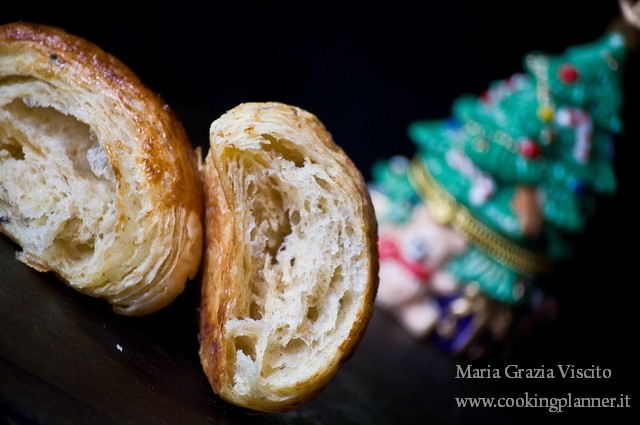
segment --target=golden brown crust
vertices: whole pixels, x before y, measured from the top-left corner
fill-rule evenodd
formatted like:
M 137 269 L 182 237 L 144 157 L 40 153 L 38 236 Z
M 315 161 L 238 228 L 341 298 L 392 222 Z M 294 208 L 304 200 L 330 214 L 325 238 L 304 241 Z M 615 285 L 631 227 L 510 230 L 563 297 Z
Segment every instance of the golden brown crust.
M 222 342 L 224 335 L 224 326 L 228 312 L 228 306 L 232 292 L 231 288 L 224 288 L 220 285 L 232 285 L 230 281 L 224 279 L 230 272 L 231 259 L 235 250 L 232 244 L 236 241 L 232 235 L 234 224 L 233 215 L 225 201 L 225 196 L 222 192 L 217 172 L 214 167 L 205 167 L 204 172 L 205 212 L 205 251 L 203 261 L 203 265 L 200 312 L 200 329 L 199 333 L 201 362 L 205 373 L 214 389 L 219 394 L 222 387 L 229 385 L 226 381 L 228 375 L 225 371 L 227 367 L 226 362 L 228 356 L 222 353 L 224 346 Z M 229 241 L 221 244 L 220 241 Z
M 155 193 L 162 201 L 171 203 L 178 201 L 186 203 L 189 209 L 201 208 L 201 194 L 196 190 L 187 190 L 186 196 L 178 193 L 183 191 L 187 183 L 191 184 L 198 174 L 195 153 L 181 123 L 169 106 L 155 93 L 148 89 L 132 71 L 119 60 L 85 39 L 71 35 L 59 28 L 30 23 L 20 22 L 0 26 L 0 54 L 7 55 L 33 54 L 38 56 L 32 62 L 16 67 L 22 76 L 27 75 L 46 80 L 79 78 L 74 82 L 81 88 L 92 92 L 101 91 L 103 95 L 113 97 L 128 107 L 136 132 L 142 136 L 140 145 L 143 156 L 138 160 L 149 181 L 159 184 L 164 168 L 175 168 L 176 178 L 166 182 L 167 186 Z M 70 86 L 75 85 L 68 80 Z
M 376 221 L 364 180 L 355 166 L 344 152 L 335 144 L 321 122 L 313 115 L 299 108 L 277 103 L 241 104 L 212 124 L 211 147 L 204 169 L 206 233 L 200 321 L 200 357 L 205 372 L 215 392 L 229 402 L 255 410 L 270 412 L 282 412 L 294 409 L 306 403 L 322 390 L 341 365 L 352 353 L 361 339 L 373 311 L 373 302 L 377 288 L 378 270 Z M 364 282 L 350 282 L 354 286 L 362 284 L 363 289 L 357 293 L 355 311 L 339 340 L 324 350 L 306 353 L 307 358 L 298 358 L 296 364 L 287 365 L 294 374 L 306 367 L 305 363 L 315 363 L 309 374 L 302 373 L 299 380 L 282 385 L 268 380 L 261 375 L 254 387 L 240 391 L 238 385 L 236 345 L 229 335 L 229 322 L 238 319 L 238 306 L 244 298 L 257 296 L 246 293 L 247 276 L 237 270 L 254 266 L 245 262 L 260 263 L 254 258 L 244 261 L 241 256 L 249 249 L 242 238 L 246 228 L 243 213 L 250 207 L 237 198 L 228 168 L 234 150 L 252 149 L 256 140 L 269 141 L 274 147 L 279 137 L 289 139 L 284 155 L 290 155 L 301 168 L 302 156 L 311 156 L 311 162 L 331 171 L 336 178 L 336 188 L 345 188 L 345 193 L 335 196 L 347 198 L 352 202 L 348 224 L 353 225 L 365 250 L 362 254 L 366 267 L 358 276 Z M 328 245 L 343 242 L 336 234 L 328 234 L 324 237 Z M 268 350 L 285 350 L 276 343 L 264 353 L 265 358 L 279 355 Z M 296 265 L 301 264 L 306 252 L 297 252 Z M 250 324 L 262 319 L 259 313 Z M 295 286 L 295 282 L 286 282 L 285 287 Z M 337 266 L 328 262 L 324 268 Z M 262 174 L 260 170 L 253 170 L 256 175 Z M 303 251 L 315 249 L 308 246 Z
M 12 23 L 0 27 L 0 57 L 5 58 L 0 64 L 0 83 L 16 81 L 34 82 L 54 94 L 44 100 L 34 95 L 33 103 L 74 117 L 91 128 L 108 158 L 118 188 L 115 204 L 118 213 L 114 231 L 118 241 L 109 250 L 119 249 L 118 243 L 129 245 L 145 239 L 131 254 L 134 261 L 145 262 L 143 251 L 154 244 L 155 233 L 159 233 L 157 243 L 167 245 L 166 249 L 153 246 L 159 264 L 141 266 L 131 265 L 123 266 L 122 275 L 112 270 L 92 270 L 99 275 L 78 281 L 66 271 L 58 269 L 40 253 L 25 251 L 21 258 L 29 264 L 41 263 L 59 275 L 72 286 L 84 292 L 110 300 L 119 313 L 137 315 L 152 312 L 172 301 L 183 290 L 186 278 L 195 276 L 201 256 L 201 234 L 202 194 L 196 157 L 182 124 L 161 98 L 144 86 L 137 76 L 121 62 L 89 41 L 69 34 L 58 28 L 27 23 Z M 127 260 L 106 252 L 95 252 L 104 256 L 104 266 Z M 126 284 L 127 289 L 118 290 L 118 280 L 133 273 L 140 275 Z M 147 229 L 147 224 L 155 220 L 162 223 L 159 228 Z M 147 273 L 140 269 L 148 267 Z M 143 208 L 148 203 L 153 207 Z

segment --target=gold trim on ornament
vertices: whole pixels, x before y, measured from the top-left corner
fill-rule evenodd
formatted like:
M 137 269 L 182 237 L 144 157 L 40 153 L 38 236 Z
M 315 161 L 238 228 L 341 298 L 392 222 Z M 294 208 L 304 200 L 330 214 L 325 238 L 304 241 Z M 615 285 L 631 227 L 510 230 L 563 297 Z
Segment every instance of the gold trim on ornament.
M 471 242 L 503 264 L 511 268 L 521 275 L 533 278 L 550 270 L 551 264 L 549 260 L 529 250 L 518 245 L 494 231 L 476 219 L 466 207 L 458 203 L 435 179 L 419 159 L 415 158 L 411 161 L 408 176 L 410 181 L 418 193 L 429 205 L 429 209 L 434 220 L 441 225 L 448 225 L 464 234 Z

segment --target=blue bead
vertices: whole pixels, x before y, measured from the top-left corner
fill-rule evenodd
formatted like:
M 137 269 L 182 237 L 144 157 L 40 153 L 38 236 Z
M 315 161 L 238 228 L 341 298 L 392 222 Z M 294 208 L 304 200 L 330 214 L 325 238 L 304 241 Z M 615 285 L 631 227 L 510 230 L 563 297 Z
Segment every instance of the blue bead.
M 457 295 L 445 296 L 436 296 L 436 301 L 441 311 L 445 311 L 447 310 L 449 305 L 455 300 L 460 298 L 460 296 L 456 294 Z
M 448 130 L 452 130 L 456 131 L 459 130 L 460 126 L 461 126 L 459 122 L 454 118 L 453 117 L 449 117 L 444 121 L 445 127 Z
M 574 177 L 570 177 L 567 182 L 568 187 L 573 193 L 577 195 L 581 195 L 585 193 L 587 188 L 587 185 L 582 181 L 581 180 Z

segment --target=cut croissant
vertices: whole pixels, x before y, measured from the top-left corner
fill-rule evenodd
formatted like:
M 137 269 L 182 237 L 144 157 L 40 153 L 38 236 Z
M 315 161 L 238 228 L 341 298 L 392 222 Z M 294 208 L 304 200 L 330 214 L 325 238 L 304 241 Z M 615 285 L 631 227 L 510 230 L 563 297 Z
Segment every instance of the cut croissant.
M 144 87 L 138 78 L 120 62 L 91 43 L 55 28 L 23 23 L 0 26 L 0 230 L 21 245 L 18 259 L 40 271 L 52 271 L 72 287 L 84 293 L 107 300 L 119 314 L 143 315 L 164 307 L 183 291 L 187 279 L 195 276 L 201 259 L 202 243 L 202 196 L 196 158 L 181 124 L 159 97 Z
M 299 407 L 321 390 L 360 341 L 372 311 L 378 276 L 375 218 L 362 176 L 314 115 L 295 107 L 277 103 L 247 103 L 234 108 L 213 123 L 211 129 L 211 147 L 204 166 L 206 236 L 200 323 L 201 361 L 213 389 L 229 402 L 258 411 L 281 412 Z

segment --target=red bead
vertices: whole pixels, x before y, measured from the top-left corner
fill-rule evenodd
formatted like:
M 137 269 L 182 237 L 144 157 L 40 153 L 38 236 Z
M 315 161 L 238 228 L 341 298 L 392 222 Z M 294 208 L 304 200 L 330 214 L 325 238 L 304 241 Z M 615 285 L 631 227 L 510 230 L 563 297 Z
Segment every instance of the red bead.
M 486 91 L 482 92 L 480 96 L 479 96 L 482 103 L 487 104 L 491 102 L 491 96 L 489 92 L 489 90 L 484 90 Z
M 578 81 L 580 75 L 576 67 L 571 64 L 564 64 L 559 67 L 558 72 L 559 77 L 561 81 L 567 84 L 572 84 Z
M 519 146 L 519 150 L 522 156 L 528 159 L 534 159 L 540 156 L 542 152 L 540 144 L 534 140 L 530 139 L 525 139 L 520 142 Z

